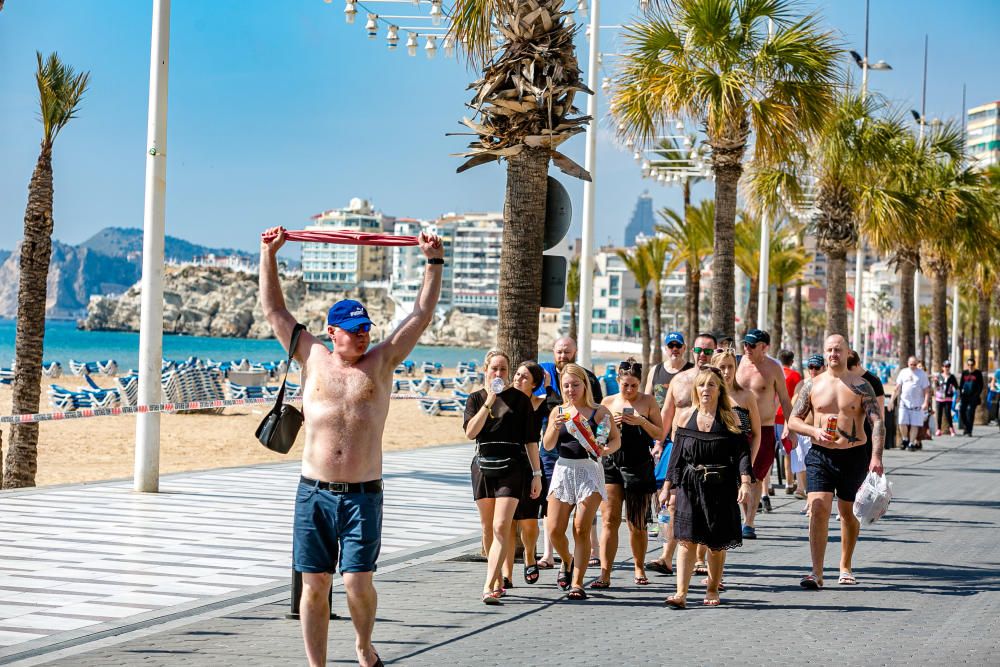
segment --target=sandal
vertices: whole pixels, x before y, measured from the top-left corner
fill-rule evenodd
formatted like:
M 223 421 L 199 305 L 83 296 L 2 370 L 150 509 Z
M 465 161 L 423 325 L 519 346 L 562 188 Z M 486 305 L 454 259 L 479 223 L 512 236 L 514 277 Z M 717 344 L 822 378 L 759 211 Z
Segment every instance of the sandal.
M 813 575 L 810 574 L 803 577 L 800 581 L 800 585 L 803 589 L 817 591 L 822 589 L 822 582 Z
M 591 557 L 588 562 L 588 567 L 597 567 L 601 565 L 601 563 L 600 558 L 596 557 Z
M 634 583 L 637 585 L 648 585 L 649 581 L 647 577 L 643 576 L 634 576 Z
M 703 562 L 696 562 L 694 568 L 694 573 L 697 575 L 707 575 L 708 571 L 707 564 Z
M 703 601 L 703 606 L 712 607 L 721 606 L 721 600 L 717 598 L 712 599 L 710 598 L 705 598 Z
M 567 596 L 568 600 L 584 600 L 588 597 L 584 589 L 577 587 L 573 587 L 569 592 Z
M 482 600 L 483 604 L 491 606 L 501 604 L 497 591 L 492 591 L 488 592 L 484 592 L 482 595 Z
M 651 570 L 658 573 L 668 575 L 673 575 L 673 569 L 670 565 L 658 560 L 654 560 L 644 564 L 644 568 L 647 570 Z
M 502 581 L 502 587 L 506 593 L 506 590 L 514 587 L 513 583 L 512 582 L 509 578 L 503 576 Z
M 543 558 L 544 559 L 539 559 L 536 563 L 537 569 L 554 569 L 554 562 Z
M 573 566 L 571 559 L 569 571 L 560 567 L 559 573 L 557 577 L 557 585 L 564 591 L 569 589 Z
M 857 581 L 852 572 L 850 571 L 841 571 L 838 581 L 838 584 L 843 585 L 857 585 Z
M 524 579 L 527 584 L 535 584 L 539 578 L 540 574 L 538 564 L 526 565 L 524 568 Z
M 686 609 L 686 599 L 683 597 L 675 595 L 671 595 L 665 599 L 665 604 L 670 607 L 676 609 Z
M 611 587 L 610 581 L 599 579 L 594 580 L 590 585 L 590 589 L 607 589 Z

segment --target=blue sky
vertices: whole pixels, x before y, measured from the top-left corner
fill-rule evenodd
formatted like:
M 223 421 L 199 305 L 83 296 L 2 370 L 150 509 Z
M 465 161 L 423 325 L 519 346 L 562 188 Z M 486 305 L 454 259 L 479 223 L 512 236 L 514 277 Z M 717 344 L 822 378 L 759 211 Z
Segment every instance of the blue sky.
M 166 233 L 208 245 L 256 249 L 260 230 L 274 224 L 300 229 L 315 212 L 345 205 L 352 196 L 365 196 L 390 215 L 430 218 L 449 211 L 501 210 L 505 170 L 492 164 L 456 175 L 459 159 L 448 156 L 463 149 L 467 137 L 446 137 L 445 132 L 456 131 L 476 73 L 456 59 L 407 57 L 404 47 L 389 53 L 382 32 L 374 42 L 365 38 L 363 17 L 352 27 L 343 22 L 343 1 L 301 0 L 173 0 L 170 56 Z M 91 87 L 79 115 L 58 138 L 55 150 L 55 238 L 77 244 L 105 226 L 142 226 L 144 162 L 152 1 L 145 0 L 7 0 L 0 17 L 0 246 L 9 249 L 21 238 L 27 187 L 40 144 L 34 53 L 56 51 L 68 64 L 92 71 Z M 1000 68 L 995 67 L 1000 1 L 872 0 L 870 56 L 893 64 L 893 72 L 872 72 L 869 85 L 903 108 L 919 108 L 924 33 L 930 34 L 927 116 L 958 117 L 963 81 L 968 85 L 968 107 L 1000 98 Z M 649 188 L 656 206 L 680 207 L 680 190 L 643 180 L 630 153 L 614 143 L 602 99 L 596 187 L 597 242 L 620 241 L 638 195 Z M 848 48 L 863 49 L 864 0 L 812 1 Z M 603 0 L 602 25 L 626 22 L 639 2 Z M 574 231 L 579 234 L 582 184 L 553 170 L 574 197 Z M 583 163 L 583 135 L 566 144 L 566 152 Z M 602 51 L 616 51 L 614 31 L 602 31 Z M 698 186 L 694 198 L 711 196 L 711 186 Z M 580 63 L 586 67 L 587 54 L 581 31 Z

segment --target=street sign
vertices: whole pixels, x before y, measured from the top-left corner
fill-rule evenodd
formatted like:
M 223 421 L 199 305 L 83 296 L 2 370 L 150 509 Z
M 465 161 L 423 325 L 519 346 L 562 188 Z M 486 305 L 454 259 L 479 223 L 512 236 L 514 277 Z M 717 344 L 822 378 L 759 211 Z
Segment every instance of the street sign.
M 570 227 L 572 220 L 572 206 L 568 192 L 561 183 L 552 176 L 547 176 L 547 187 L 546 210 L 545 216 L 543 250 L 548 250 L 553 248 L 564 238 Z

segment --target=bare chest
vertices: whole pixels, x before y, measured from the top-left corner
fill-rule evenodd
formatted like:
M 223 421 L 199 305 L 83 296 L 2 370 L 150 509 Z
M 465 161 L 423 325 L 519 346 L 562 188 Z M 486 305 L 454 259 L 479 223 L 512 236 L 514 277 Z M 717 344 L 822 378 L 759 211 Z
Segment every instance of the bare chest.
M 741 387 L 749 390 L 757 397 L 768 395 L 773 389 L 773 381 L 753 365 L 746 365 L 739 368 L 737 372 L 737 380 Z
M 849 385 L 839 380 L 833 382 L 826 382 L 814 388 L 812 394 L 812 403 L 816 412 L 827 414 L 833 414 L 860 415 L 863 411 L 863 396 Z

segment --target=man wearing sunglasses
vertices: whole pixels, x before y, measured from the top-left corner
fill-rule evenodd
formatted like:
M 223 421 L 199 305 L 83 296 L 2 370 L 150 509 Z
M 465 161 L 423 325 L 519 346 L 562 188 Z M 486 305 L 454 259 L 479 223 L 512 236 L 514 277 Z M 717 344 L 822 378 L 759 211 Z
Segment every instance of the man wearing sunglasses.
M 753 464 L 753 477 L 758 483 L 752 485 L 753 497 L 749 500 L 746 520 L 743 530 L 743 538 L 756 539 L 754 522 L 759 503 L 770 478 L 770 470 L 774 462 L 781 435 L 775 428 L 775 420 L 778 404 L 782 408 L 783 414 L 790 415 L 792 408 L 781 365 L 767 354 L 770 342 L 770 334 L 759 329 L 750 329 L 745 335 L 743 341 L 744 354 L 737 370 L 736 379 L 739 385 L 751 391 L 756 399 L 761 423 L 761 443 Z M 769 498 L 764 508 L 771 511 Z
M 373 579 L 380 548 L 382 524 L 382 435 L 388 411 L 393 371 L 409 354 L 432 319 L 441 289 L 444 248 L 439 236 L 421 232 L 418 243 L 427 261 L 423 281 L 411 313 L 379 344 L 369 351 L 371 320 L 364 305 L 354 300 L 339 301 L 328 311 L 326 332 L 333 343 L 332 351 L 315 335 L 303 330 L 292 353 L 302 366 L 305 446 L 302 458 L 302 476 L 297 492 L 293 533 L 293 567 L 302 574 L 301 620 L 308 665 L 326 665 L 330 609 L 328 602 L 332 573 L 340 568 L 356 635 L 356 658 L 363 667 L 383 664 L 371 642 L 377 602 Z M 277 272 L 276 254 L 285 242 L 284 228 L 269 229 L 261 246 L 260 288 L 263 311 L 278 340 L 287 350 L 297 323 L 286 306 Z
M 648 376 L 644 393 L 652 394 L 657 402 L 658 406 L 662 409 L 666 397 L 667 389 L 675 376 L 682 372 L 693 368 L 693 364 L 687 360 L 686 351 L 686 346 L 682 332 L 671 332 L 666 335 L 665 342 L 664 362 L 653 366 Z

